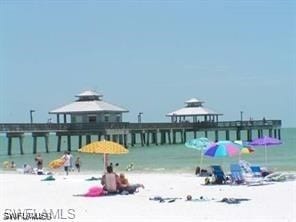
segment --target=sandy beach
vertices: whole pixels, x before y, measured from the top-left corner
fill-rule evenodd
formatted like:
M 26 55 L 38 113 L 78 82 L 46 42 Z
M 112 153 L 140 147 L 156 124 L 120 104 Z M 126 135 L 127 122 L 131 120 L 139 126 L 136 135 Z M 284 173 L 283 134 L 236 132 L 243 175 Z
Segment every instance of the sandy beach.
M 202 185 L 204 179 L 190 174 L 148 174 L 128 173 L 127 176 L 131 183 L 143 183 L 146 187 L 133 195 L 124 195 L 93 197 L 78 197 L 72 195 L 85 193 L 91 187 L 99 184 L 99 181 L 87 181 L 85 180 L 97 174 L 73 174 L 66 177 L 62 173 L 54 175 L 56 181 L 40 181 L 47 176 L 41 175 L 27 175 L 12 173 L 0 174 L 1 187 L 0 192 L 1 201 L 0 205 L 1 221 L 14 221 L 6 217 L 14 211 L 33 211 L 38 213 L 51 211 L 55 213 L 56 218 L 47 221 L 130 221 L 245 221 L 296 221 L 296 181 L 276 182 L 266 185 L 255 186 L 239 185 Z M 219 201 L 226 197 L 248 199 L 237 204 L 230 204 Z M 166 201 L 162 202 L 149 199 L 158 196 L 165 198 L 181 198 L 171 202 Z M 204 200 L 186 201 L 186 197 L 189 193 L 194 199 L 198 199 L 202 196 Z M 15 221 L 23 221 L 19 219 Z

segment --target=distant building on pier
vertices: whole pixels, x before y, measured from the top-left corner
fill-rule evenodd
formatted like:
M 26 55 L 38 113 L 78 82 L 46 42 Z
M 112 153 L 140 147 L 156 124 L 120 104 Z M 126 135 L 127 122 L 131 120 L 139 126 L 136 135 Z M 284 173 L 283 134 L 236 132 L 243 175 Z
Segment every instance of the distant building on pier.
M 71 123 L 89 123 L 112 122 L 122 122 L 122 114 L 129 111 L 116 105 L 111 104 L 106 102 L 102 100 L 103 95 L 99 94 L 94 91 L 87 90 L 75 96 L 79 98 L 77 100 L 67 105 L 60 107 L 49 112 L 49 114 L 56 114 L 57 118 L 57 123 L 60 123 L 60 115 L 64 116 L 63 117 L 63 122 L 66 123 L 69 118 Z
M 192 98 L 186 101 L 185 102 L 185 107 L 169 113 L 165 116 L 171 117 L 171 122 L 218 122 L 218 116 L 223 115 L 223 114 L 217 112 L 203 106 L 204 101 L 199 100 L 195 98 Z

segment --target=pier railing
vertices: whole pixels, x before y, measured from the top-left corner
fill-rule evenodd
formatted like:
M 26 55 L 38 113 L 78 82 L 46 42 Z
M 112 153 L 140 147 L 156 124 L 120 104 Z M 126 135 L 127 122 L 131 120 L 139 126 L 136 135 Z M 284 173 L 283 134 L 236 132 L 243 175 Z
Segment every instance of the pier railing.
M 257 128 L 263 127 L 264 128 L 268 128 L 281 127 L 281 120 L 256 120 L 252 121 L 234 121 L 212 122 L 198 122 L 194 123 L 190 122 L 182 122 L 170 123 L 166 122 L 152 123 L 131 123 L 127 122 L 113 123 L 67 123 L 63 124 L 53 123 L 36 123 L 32 124 L 28 123 L 0 123 L 0 133 L 19 132 L 51 132 L 83 131 L 96 130 L 116 129 L 139 130 L 154 130 L 158 129 L 162 130 L 171 129 L 192 129 L 196 130 L 211 129 L 240 128 L 240 129 Z

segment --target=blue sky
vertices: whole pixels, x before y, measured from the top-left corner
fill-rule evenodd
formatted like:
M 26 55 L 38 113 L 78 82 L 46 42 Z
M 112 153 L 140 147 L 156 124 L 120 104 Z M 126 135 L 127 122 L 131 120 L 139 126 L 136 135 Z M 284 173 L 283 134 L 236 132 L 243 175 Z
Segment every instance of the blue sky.
M 295 61 L 296 49 L 296 1 L 290 1 L 121 1 L 77 1 L 0 1 L 0 122 L 29 122 L 29 109 L 35 109 L 34 120 L 38 122 L 46 122 L 49 117 L 48 111 L 73 101 L 75 95 L 85 90 L 92 89 L 104 94 L 104 100 L 121 106 L 130 110 L 124 117 L 126 121 L 136 122 L 138 113 L 143 112 L 143 121 L 168 121 L 165 114 L 184 106 L 184 101 L 193 97 L 207 101 L 204 105 L 224 114 L 222 120 L 240 120 L 240 111 L 244 111 L 244 118 L 265 119 L 281 119 L 286 127 L 296 126 L 296 65 Z

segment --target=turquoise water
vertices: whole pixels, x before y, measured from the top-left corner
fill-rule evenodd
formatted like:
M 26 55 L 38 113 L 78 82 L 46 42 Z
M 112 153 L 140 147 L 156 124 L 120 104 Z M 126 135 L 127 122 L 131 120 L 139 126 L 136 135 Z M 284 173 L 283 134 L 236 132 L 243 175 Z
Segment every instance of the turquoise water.
M 187 148 L 181 143 L 176 145 L 151 145 L 148 147 L 137 146 L 129 148 L 130 153 L 123 155 L 110 155 L 111 162 L 120 164 L 116 171 L 124 171 L 127 165 L 133 162 L 135 171 L 158 172 L 194 172 L 195 167 L 200 164 L 200 151 Z M 281 134 L 283 144 L 278 146 L 268 147 L 267 152 L 267 162 L 266 166 L 274 170 L 291 170 L 296 171 L 296 128 L 283 128 Z M 15 139 L 13 142 L 13 156 L 7 156 L 7 139 L 3 134 L 0 138 L 0 163 L 7 160 L 13 160 L 17 165 L 17 167 L 21 167 L 25 162 L 35 166 L 34 159 L 35 155 L 32 154 L 33 141 L 31 136 L 24 137 L 24 155 L 19 155 L 19 142 Z M 82 163 L 82 171 L 101 171 L 103 167 L 103 157 L 99 154 L 94 155 L 90 154 L 85 154 L 72 151 L 73 157 L 80 156 Z M 53 134 L 49 140 L 50 153 L 45 153 L 45 145 L 43 140 L 39 137 L 38 144 L 38 151 L 41 153 L 46 167 L 48 162 L 61 156 L 63 154 L 55 151 L 57 144 L 56 138 Z M 235 157 L 215 158 L 205 157 L 202 165 L 206 167 L 212 164 L 219 164 L 223 166 L 225 170 L 228 170 L 229 164 L 238 161 L 239 157 Z M 241 156 L 241 158 L 255 164 L 265 165 L 264 156 L 264 148 L 256 148 L 255 153 Z M 78 141 L 73 138 L 72 143 L 73 150 L 77 148 Z M 66 150 L 66 139 L 62 143 L 62 150 Z M 210 134 L 208 139 L 213 139 L 214 135 Z M 234 134 L 229 136 L 234 140 Z M 224 138 L 222 134 L 220 138 Z

